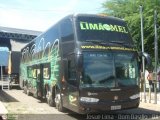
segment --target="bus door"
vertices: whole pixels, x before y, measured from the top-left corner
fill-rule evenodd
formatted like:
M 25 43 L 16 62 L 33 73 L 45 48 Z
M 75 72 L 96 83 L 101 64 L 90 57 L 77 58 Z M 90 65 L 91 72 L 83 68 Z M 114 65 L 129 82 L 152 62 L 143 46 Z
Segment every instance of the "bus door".
M 38 97 L 43 97 L 43 87 L 44 83 L 43 78 L 43 64 L 39 64 L 41 65 L 38 65 L 37 74 L 37 91 Z
M 66 100 L 62 102 L 66 102 L 68 107 L 66 108 L 68 108 L 75 111 L 79 109 L 77 109 L 78 107 L 78 81 L 76 76 L 77 76 L 76 74 L 75 59 L 74 55 L 72 55 L 68 57 L 68 63 L 67 67 L 68 65 L 67 71 L 67 75 L 66 84 L 65 88 L 66 86 L 65 93 L 65 98 L 69 98 L 67 99 L 63 99 Z

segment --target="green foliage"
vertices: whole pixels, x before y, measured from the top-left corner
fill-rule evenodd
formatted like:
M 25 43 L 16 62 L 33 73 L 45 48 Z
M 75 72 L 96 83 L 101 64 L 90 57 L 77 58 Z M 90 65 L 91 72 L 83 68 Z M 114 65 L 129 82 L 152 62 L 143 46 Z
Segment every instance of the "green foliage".
M 159 49 L 160 47 L 160 6 L 160 0 L 105 0 L 107 1 L 103 3 L 102 6 L 104 9 L 104 14 L 105 14 L 121 18 L 125 20 L 128 24 L 131 34 L 138 50 L 141 50 L 141 32 L 140 13 L 140 5 L 143 6 L 143 14 L 144 38 L 144 43 L 145 51 L 152 55 L 152 59 L 154 56 L 154 40 L 155 36 L 154 25 L 154 11 L 157 10 L 158 16 L 157 20 L 157 24 L 159 25 L 158 31 L 159 39 L 158 37 Z M 160 48 L 159 50 L 159 56 L 160 54 Z

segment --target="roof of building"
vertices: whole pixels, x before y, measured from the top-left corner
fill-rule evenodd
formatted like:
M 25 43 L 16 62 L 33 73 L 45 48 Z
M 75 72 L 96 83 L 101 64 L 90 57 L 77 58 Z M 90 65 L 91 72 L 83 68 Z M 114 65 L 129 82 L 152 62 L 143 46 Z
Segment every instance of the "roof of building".
M 30 30 L 20 29 L 14 28 L 4 27 L 0 26 L 0 32 L 11 33 L 24 34 L 33 35 L 37 36 L 43 32 L 40 31 L 36 31 Z
M 36 31 L 30 30 L 20 29 L 14 28 L 4 27 L 0 26 L 0 38 L 10 39 L 19 40 L 22 42 L 26 41 L 30 41 L 42 33 L 41 31 Z

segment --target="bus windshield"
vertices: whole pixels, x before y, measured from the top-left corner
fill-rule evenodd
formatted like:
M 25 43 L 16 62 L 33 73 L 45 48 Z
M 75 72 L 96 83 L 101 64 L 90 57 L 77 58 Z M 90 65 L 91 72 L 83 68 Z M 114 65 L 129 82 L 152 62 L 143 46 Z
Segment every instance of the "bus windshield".
M 121 41 L 121 42 L 129 44 L 130 42 L 132 45 L 132 39 L 130 35 L 127 27 L 125 22 L 121 20 L 117 19 L 115 19 L 108 17 L 96 17 L 90 16 L 86 17 L 82 16 L 78 16 L 76 24 L 77 24 L 77 28 L 78 40 L 81 42 L 93 41 L 106 42 L 113 42 L 111 41 L 117 42 Z
M 135 53 L 129 52 L 115 52 L 112 51 L 108 52 L 84 52 L 84 57 L 83 76 L 81 82 L 80 82 L 82 87 L 101 87 L 110 88 L 137 85 L 138 81 L 138 77 L 137 58 Z

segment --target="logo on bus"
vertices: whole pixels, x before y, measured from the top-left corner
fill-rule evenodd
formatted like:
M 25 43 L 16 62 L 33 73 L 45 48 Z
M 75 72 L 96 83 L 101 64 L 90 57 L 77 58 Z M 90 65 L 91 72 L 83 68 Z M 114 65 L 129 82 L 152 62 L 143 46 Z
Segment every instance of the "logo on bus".
M 114 96 L 114 100 L 118 100 L 118 96 Z
M 126 27 L 118 25 L 107 24 L 99 23 L 90 23 L 81 21 L 80 24 L 80 29 L 83 30 L 96 30 L 100 31 L 98 30 L 105 31 L 111 31 L 124 33 L 128 33 L 127 29 L 126 28 Z

